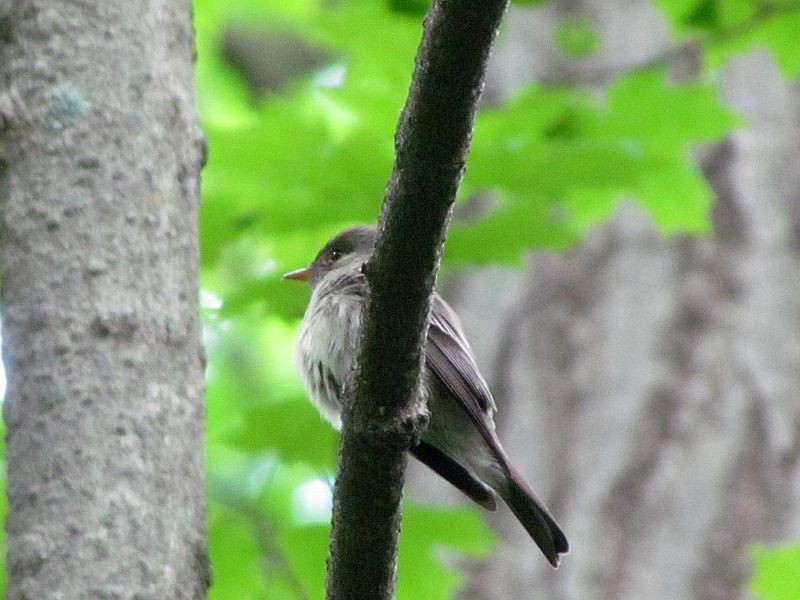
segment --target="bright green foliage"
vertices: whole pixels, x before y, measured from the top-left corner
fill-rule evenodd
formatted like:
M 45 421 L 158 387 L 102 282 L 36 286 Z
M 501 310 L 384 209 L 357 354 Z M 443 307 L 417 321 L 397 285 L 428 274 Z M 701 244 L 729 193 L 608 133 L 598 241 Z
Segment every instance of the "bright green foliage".
M 750 583 L 750 590 L 760 600 L 797 600 L 800 596 L 800 545 L 794 544 L 775 548 L 757 547 L 752 552 L 755 568 L 755 573 Z
M 738 26 L 754 17 L 757 7 L 749 0 L 696 0 L 692 2 L 674 2 L 667 0 L 659 3 L 665 10 L 678 18 L 678 22 L 684 27 L 712 31 Z
M 386 0 L 388 8 L 394 12 L 395 12 L 421 16 L 425 15 L 430 6 L 429 0 Z
M 444 566 L 441 559 L 448 554 L 452 556 L 457 551 L 471 554 L 477 558 L 489 552 L 494 544 L 494 537 L 487 532 L 479 517 L 473 509 L 448 509 L 405 504 L 403 511 L 403 525 L 398 560 L 398 572 L 402 574 L 398 582 L 398 600 L 409 600 L 423 598 L 434 600 L 443 600 L 450 598 L 463 579 L 460 574 Z
M 710 46 L 707 53 L 709 65 L 718 66 L 733 56 L 740 54 L 754 47 L 763 47 L 770 51 L 773 57 L 783 73 L 788 79 L 793 79 L 800 75 L 800 51 L 798 51 L 798 32 L 800 32 L 800 3 L 796 3 L 794 10 L 776 11 L 776 16 L 757 23 L 744 35 L 727 37 L 722 39 L 715 45 Z
M 198 82 L 211 160 L 204 173 L 204 209 L 202 232 L 204 267 L 213 268 L 213 289 L 225 299 L 225 312 L 236 312 L 257 301 L 281 316 L 299 315 L 304 302 L 296 287 L 278 284 L 276 274 L 306 263 L 325 238 L 348 223 L 374 222 L 393 158 L 393 130 L 406 93 L 420 32 L 420 20 L 376 2 L 352 1 L 337 4 L 337 9 L 308 9 L 308 14 L 280 14 L 279 23 L 324 46 L 336 57 L 332 65 L 298 83 L 290 94 L 255 102 L 241 89 L 235 102 L 216 92 L 229 84 L 230 72 L 221 67 L 198 66 Z M 704 230 L 711 193 L 688 155 L 691 144 L 718 139 L 736 123 L 728 111 L 715 100 L 713 89 L 705 84 L 670 85 L 656 72 L 630 75 L 615 85 L 606 105 L 578 91 L 528 88 L 511 104 L 480 114 L 462 195 L 465 199 L 474 191 L 491 190 L 495 210 L 478 224 L 454 227 L 445 257 L 446 263 L 518 262 L 527 248 L 539 246 L 560 248 L 574 242 L 587 227 L 607 216 L 619 200 L 627 197 L 643 203 L 666 232 Z M 595 31 L 586 23 L 565 33 L 565 43 L 590 49 Z M 231 0 L 229 11 L 236 15 L 246 11 L 250 3 Z M 213 54 L 206 61 L 219 61 Z
M 679 39 L 694 39 L 702 42 L 707 67 L 716 68 L 732 57 L 756 47 L 762 47 L 768 49 L 786 77 L 793 78 L 800 74 L 800 54 L 797 41 L 800 28 L 800 2 L 793 0 L 657 0 L 656 4 L 661 8 L 669 19 Z
M 210 597 L 221 599 L 234 598 L 242 600 L 254 600 L 268 597 L 268 580 L 263 575 L 260 565 L 267 562 L 257 544 L 257 535 L 252 526 L 241 514 L 210 499 L 208 506 L 209 551 L 213 566 L 213 582 Z M 287 599 L 292 596 L 282 596 Z
M 447 255 L 455 262 L 479 262 L 516 261 L 526 247 L 539 246 L 562 247 L 575 241 L 586 228 L 607 217 L 622 197 L 635 199 L 648 208 L 655 223 L 665 232 L 703 232 L 707 228 L 711 191 L 689 155 L 689 141 L 712 141 L 721 138 L 738 120 L 716 100 L 712 88 L 698 84 L 680 85 L 668 84 L 660 71 L 646 71 L 625 76 L 609 88 L 603 105 L 579 91 L 528 88 L 500 110 L 485 111 L 478 120 L 464 188 L 466 192 L 491 188 L 498 192 L 496 208 L 485 220 L 465 225 L 455 223 L 448 240 Z

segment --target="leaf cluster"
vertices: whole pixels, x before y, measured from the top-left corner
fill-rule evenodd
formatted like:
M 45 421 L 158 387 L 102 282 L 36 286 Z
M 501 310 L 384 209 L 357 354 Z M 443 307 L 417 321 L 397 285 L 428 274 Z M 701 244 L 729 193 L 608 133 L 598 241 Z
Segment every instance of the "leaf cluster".
M 678 39 L 699 41 L 704 44 L 702 56 L 707 68 L 714 69 L 730 59 L 754 48 L 767 49 L 787 79 L 794 79 L 800 72 L 800 54 L 797 50 L 797 33 L 800 29 L 800 3 L 796 0 L 657 0 L 655 4 L 664 11 Z

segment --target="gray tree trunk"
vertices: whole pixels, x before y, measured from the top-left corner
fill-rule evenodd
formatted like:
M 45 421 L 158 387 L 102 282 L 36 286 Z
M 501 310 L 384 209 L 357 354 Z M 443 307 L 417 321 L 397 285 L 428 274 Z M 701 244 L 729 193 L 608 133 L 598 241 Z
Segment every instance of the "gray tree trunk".
M 637 600 L 647 598 L 726 600 L 748 597 L 742 585 L 750 575 L 748 544 L 800 538 L 800 401 L 800 178 L 800 89 L 784 81 L 766 51 L 757 51 L 728 63 L 717 78 L 725 100 L 747 117 L 748 125 L 702 156 L 702 166 L 716 193 L 712 233 L 707 239 L 661 239 L 639 208 L 629 204 L 567 255 L 533 254 L 525 274 L 501 269 L 473 272 L 459 277 L 448 289 L 498 399 L 498 425 L 510 456 L 547 500 L 571 540 L 572 550 L 556 573 L 549 569 L 513 518 L 505 511 L 489 517 L 504 540 L 486 565 L 476 567 L 461 599 L 519 598 Z M 566 15 L 588 15 L 599 27 L 605 44 L 588 66 L 601 69 L 635 63 L 661 53 L 667 45 L 667 27 L 647 3 L 640 2 L 558 3 L 537 11 L 512 13 L 491 80 L 497 98 L 528 78 L 561 78 L 567 69 L 548 43 L 554 22 Z
M 9 380 L 4 412 L 7 425 L 8 490 L 8 596 L 11 600 L 204 598 L 209 578 L 205 541 L 202 381 L 203 361 L 197 305 L 197 236 L 198 176 L 203 154 L 192 94 L 193 41 L 188 0 L 65 2 L 22 0 L 4 4 L 0 22 L 0 106 L 2 113 L 0 191 L 3 333 L 3 354 Z

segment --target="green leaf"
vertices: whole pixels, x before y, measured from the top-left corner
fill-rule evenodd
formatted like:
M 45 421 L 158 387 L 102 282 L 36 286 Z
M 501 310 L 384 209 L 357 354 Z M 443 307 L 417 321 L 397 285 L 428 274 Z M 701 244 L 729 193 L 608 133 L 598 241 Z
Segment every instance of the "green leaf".
M 230 441 L 234 447 L 247 451 L 270 450 L 276 452 L 282 461 L 289 463 L 296 461 L 303 462 L 323 472 L 334 470 L 338 441 L 338 436 L 334 429 L 323 419 L 305 398 L 299 398 L 295 401 L 262 404 L 245 412 L 242 426 L 230 434 Z
M 253 278 L 244 278 L 240 281 L 226 294 L 222 312 L 227 316 L 238 314 L 255 304 L 263 304 L 265 312 L 277 316 L 288 319 L 301 317 L 307 305 L 309 296 L 308 289 L 294 282 L 283 281 L 278 275 L 271 275 L 267 277 Z M 294 269 L 284 268 L 284 273 Z
M 314 599 L 324 599 L 327 554 L 330 526 L 318 524 L 286 528 L 279 537 L 279 542 L 292 569 L 297 573 L 302 574 L 302 581 L 304 590 L 308 597 Z
M 210 496 L 209 533 L 215 584 L 212 589 L 212 598 L 283 598 L 294 600 L 304 596 L 310 573 L 295 570 L 284 554 L 280 541 L 283 533 L 299 526 L 293 510 L 295 493 L 300 485 L 307 480 L 307 472 L 275 466 L 261 485 L 259 494 L 241 484 L 259 476 L 255 470 L 243 476 L 222 478 L 212 471 L 208 479 Z
M 256 305 L 263 311 L 295 319 L 304 309 L 308 293 L 300 286 L 280 282 L 279 274 L 307 263 L 329 235 L 348 224 L 374 222 L 393 159 L 392 134 L 410 74 L 420 29 L 420 21 L 393 13 L 384 3 L 349 1 L 334 7 L 310 9 L 304 18 L 285 19 L 297 33 L 340 53 L 341 82 L 328 88 L 311 79 L 284 97 L 274 97 L 251 110 L 251 120 L 233 123 L 213 120 L 207 127 L 212 159 L 204 174 L 204 204 L 201 230 L 205 273 L 214 272 L 203 284 L 224 300 L 221 316 L 238 315 Z M 668 85 L 659 71 L 625 77 L 610 88 L 604 103 L 570 90 L 525 90 L 507 105 L 479 113 L 461 198 L 479 193 L 491 198 L 492 208 L 481 218 L 454 226 L 445 260 L 451 263 L 517 262 L 530 247 L 565 248 L 594 223 L 588 217 L 605 218 L 621 198 L 635 198 L 650 210 L 665 231 L 700 231 L 711 193 L 699 178 L 688 154 L 690 144 L 718 139 L 734 125 L 729 112 L 716 102 L 710 89 L 701 85 Z M 590 24 L 578 21 L 563 28 L 563 41 L 580 45 L 592 37 Z M 685 196 L 656 188 L 674 179 Z
M 773 0 L 765 2 L 758 0 L 657 0 L 657 4 L 668 18 L 679 39 L 692 39 L 702 51 L 706 68 L 715 69 L 734 56 L 762 47 L 770 51 L 785 77 L 790 80 L 800 74 L 800 55 L 797 51 L 797 32 L 800 27 L 800 6 L 793 0 Z
M 599 125 L 605 129 L 598 132 L 604 135 L 611 134 L 655 145 L 669 144 L 673 148 L 684 148 L 690 143 L 717 141 L 742 121 L 730 109 L 721 104 L 716 97 L 716 89 L 700 83 L 674 84 L 666 81 L 662 71 L 645 71 L 622 78 L 613 84 L 608 93 L 608 118 Z
M 479 113 L 463 190 L 465 194 L 489 191 L 494 201 L 486 217 L 466 224 L 455 223 L 448 238 L 445 259 L 458 263 L 519 262 L 525 250 L 532 247 L 563 248 L 576 241 L 582 232 L 610 214 L 623 197 L 638 201 L 647 209 L 660 229 L 668 234 L 682 231 L 701 232 L 707 230 L 711 191 L 688 153 L 692 144 L 718 140 L 741 121 L 717 100 L 713 89 L 703 84 L 670 84 L 658 70 L 624 76 L 608 89 L 604 107 L 581 93 L 527 88 L 504 107 Z
M 683 24 L 688 27 L 695 27 L 703 29 L 715 29 L 719 27 L 721 23 L 721 17 L 718 4 L 715 0 L 703 0 L 695 6 L 693 10 L 686 15 L 683 20 Z
M 708 232 L 710 227 L 709 217 L 712 199 L 712 191 L 699 169 L 691 161 L 683 161 L 671 168 L 659 168 L 650 174 L 639 186 L 636 198 L 648 211 L 655 225 L 663 232 L 669 234 L 685 233 L 700 234 Z M 690 202 L 682 201 L 685 199 L 694 199 Z
M 331 98 L 329 93 L 321 91 L 316 94 L 308 93 L 294 103 L 272 102 L 265 106 L 258 125 L 244 129 L 206 129 L 213 159 L 204 173 L 204 200 L 215 219 L 206 221 L 210 229 L 202 229 L 203 242 L 216 244 L 229 243 L 239 232 L 256 227 L 260 234 L 285 233 L 301 226 L 314 228 L 335 221 L 374 221 L 392 161 L 391 133 L 381 135 L 361 120 L 348 122 L 347 111 L 338 114 L 332 105 L 327 113 L 320 110 Z M 243 146 L 249 149 L 244 155 L 241 151 Z
M 430 0 L 387 0 L 387 5 L 392 12 L 404 14 L 421 16 L 426 14 L 430 6 Z
M 670 20 L 675 30 L 679 32 L 700 30 L 711 32 L 718 32 L 737 26 L 754 17 L 759 7 L 758 3 L 752 0 L 656 0 L 656 4 L 663 10 Z
M 795 600 L 800 597 L 800 545 L 794 544 L 790 544 L 772 548 L 768 548 L 763 546 L 755 547 L 752 552 L 755 569 L 755 573 L 749 584 L 750 591 L 760 600 Z
M 707 62 L 710 68 L 716 68 L 732 57 L 759 47 L 767 48 L 771 53 L 786 79 L 791 80 L 800 75 L 800 54 L 797 50 L 797 33 L 800 29 L 800 6 L 796 6 L 793 10 L 775 10 L 774 16 L 766 18 L 742 35 L 728 37 L 708 47 L 707 53 Z
M 208 505 L 209 553 L 213 570 L 212 584 L 208 596 L 209 600 L 228 600 L 234 598 L 242 600 L 260 600 L 266 597 L 267 589 L 262 556 L 247 520 L 234 511 L 212 500 Z
M 470 508 L 444 508 L 404 503 L 403 525 L 398 556 L 398 579 L 397 596 L 399 600 L 412 600 L 418 598 L 429 600 L 446 600 L 453 597 L 454 593 L 465 577 L 448 566 L 444 560 L 446 552 L 479 556 L 486 555 L 495 544 L 496 539 L 477 514 L 477 510 Z
M 704 3 L 706 0 L 654 0 L 654 4 L 667 16 L 672 25 L 676 28 L 690 19 L 690 15 L 698 11 L 698 6 Z

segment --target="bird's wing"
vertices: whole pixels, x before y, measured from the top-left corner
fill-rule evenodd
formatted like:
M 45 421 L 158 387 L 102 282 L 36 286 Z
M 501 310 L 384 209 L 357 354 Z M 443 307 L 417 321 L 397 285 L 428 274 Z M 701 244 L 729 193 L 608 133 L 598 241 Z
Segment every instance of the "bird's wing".
M 479 371 L 456 314 L 438 294 L 434 294 L 430 317 L 430 323 L 426 348 L 426 364 L 444 385 L 476 426 L 493 450 L 498 443 L 494 430 L 493 414 L 496 409 L 495 403 L 487 384 Z

